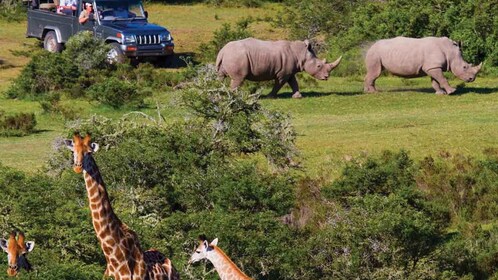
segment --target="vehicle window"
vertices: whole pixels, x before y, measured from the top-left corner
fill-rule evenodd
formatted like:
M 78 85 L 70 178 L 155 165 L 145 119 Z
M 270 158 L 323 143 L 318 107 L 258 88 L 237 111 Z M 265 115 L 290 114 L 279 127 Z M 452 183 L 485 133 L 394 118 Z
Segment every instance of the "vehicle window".
M 138 18 L 145 18 L 143 12 L 142 5 L 140 1 L 97 1 L 97 9 L 99 16 L 101 20 L 126 20 Z

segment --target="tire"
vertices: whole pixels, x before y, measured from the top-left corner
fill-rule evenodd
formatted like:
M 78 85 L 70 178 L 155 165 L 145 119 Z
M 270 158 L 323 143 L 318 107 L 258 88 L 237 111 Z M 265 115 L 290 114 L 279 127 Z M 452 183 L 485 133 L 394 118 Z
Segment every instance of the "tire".
M 57 39 L 56 34 L 54 31 L 50 31 L 45 35 L 44 42 L 44 49 L 50 52 L 55 53 L 59 53 L 62 51 L 63 47 L 63 45 L 62 44 L 57 42 Z
M 110 44 L 111 48 L 107 55 L 107 61 L 111 64 L 116 64 L 123 63 L 125 60 L 125 56 L 123 52 L 120 47 L 120 44 L 115 42 Z

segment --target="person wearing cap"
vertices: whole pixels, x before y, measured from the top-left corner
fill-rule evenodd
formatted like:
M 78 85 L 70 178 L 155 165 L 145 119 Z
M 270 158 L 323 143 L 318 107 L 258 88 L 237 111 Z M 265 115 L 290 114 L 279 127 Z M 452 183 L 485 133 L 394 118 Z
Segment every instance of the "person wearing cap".
M 80 14 L 79 18 L 79 22 L 80 24 L 84 24 L 89 20 L 90 16 L 93 12 L 93 7 L 91 3 L 85 3 L 85 8 Z

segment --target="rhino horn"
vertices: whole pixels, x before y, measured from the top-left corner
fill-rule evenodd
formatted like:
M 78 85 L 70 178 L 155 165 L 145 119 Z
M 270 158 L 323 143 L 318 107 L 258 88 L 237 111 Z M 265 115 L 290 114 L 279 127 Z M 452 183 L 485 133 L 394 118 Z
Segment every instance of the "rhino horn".
M 473 67 L 476 71 L 477 74 L 480 70 L 481 70 L 483 62 L 482 62 L 478 65 Z
M 340 64 L 342 57 L 341 55 L 337 60 L 329 64 L 331 70 L 335 68 Z

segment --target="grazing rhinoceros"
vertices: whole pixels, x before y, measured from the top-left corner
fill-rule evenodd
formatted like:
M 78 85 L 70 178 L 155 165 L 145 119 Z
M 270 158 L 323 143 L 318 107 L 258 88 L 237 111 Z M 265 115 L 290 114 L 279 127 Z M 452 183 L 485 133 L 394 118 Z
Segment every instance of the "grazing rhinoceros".
M 446 37 L 429 37 L 417 39 L 416 38 L 396 37 L 396 38 L 380 40 L 375 43 L 369 48 L 365 58 L 367 72 L 364 82 L 364 92 L 376 92 L 375 81 L 381 73 L 382 69 L 385 69 L 394 75 L 408 78 L 419 77 L 427 75 L 431 77 L 433 87 L 436 91 L 436 94 L 450 94 L 454 93 L 456 89 L 450 86 L 448 82 L 443 75 L 443 71 L 450 71 L 465 82 L 471 82 L 475 80 L 476 75 L 481 69 L 482 63 L 477 66 L 473 66 L 463 60 L 460 49 L 459 44 Z
M 331 71 L 340 63 L 341 57 L 332 63 L 327 64 L 325 60 L 318 59 L 312 50 L 308 41 L 264 41 L 252 38 L 248 38 L 243 40 L 228 42 L 220 51 L 217 57 L 216 66 L 219 76 L 223 78 L 227 76 L 231 77 L 231 88 L 234 89 L 240 86 L 245 79 L 253 81 L 260 81 L 275 80 L 275 84 L 269 96 L 273 98 L 285 83 L 289 83 L 292 89 L 294 98 L 300 98 L 301 96 L 295 74 L 304 70 L 318 80 L 327 80 Z

